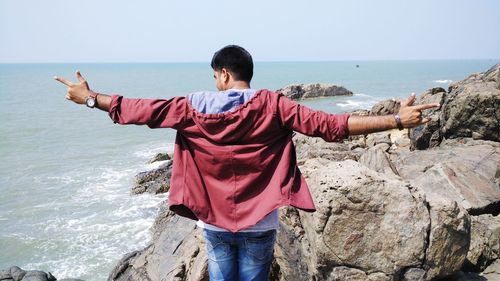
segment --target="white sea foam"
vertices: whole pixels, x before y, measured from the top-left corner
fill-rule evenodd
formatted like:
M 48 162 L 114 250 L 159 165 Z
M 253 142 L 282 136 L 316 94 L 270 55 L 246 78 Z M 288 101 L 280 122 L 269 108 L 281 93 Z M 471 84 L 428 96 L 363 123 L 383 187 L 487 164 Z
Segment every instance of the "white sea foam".
M 159 153 L 172 152 L 173 152 L 174 143 L 169 143 L 167 144 L 162 144 L 161 146 L 157 146 L 149 144 L 147 145 L 149 146 L 142 148 L 141 150 L 134 152 L 134 156 L 146 159 L 148 159 L 154 156 Z
M 335 103 L 335 105 L 346 109 L 369 109 L 377 102 L 374 100 L 346 100 L 342 102 Z
M 448 84 L 454 81 L 450 80 L 446 80 L 446 79 L 444 80 L 435 80 L 432 82 L 443 84 Z

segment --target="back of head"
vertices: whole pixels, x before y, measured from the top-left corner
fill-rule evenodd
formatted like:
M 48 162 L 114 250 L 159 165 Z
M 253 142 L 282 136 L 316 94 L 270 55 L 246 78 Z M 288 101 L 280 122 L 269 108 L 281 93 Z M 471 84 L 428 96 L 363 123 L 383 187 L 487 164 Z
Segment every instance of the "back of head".
M 223 67 L 232 74 L 235 80 L 240 81 L 244 81 L 250 83 L 253 76 L 253 61 L 250 53 L 243 48 L 239 46 L 235 45 L 228 45 L 216 52 L 213 57 L 211 63 L 211 67 L 216 71 L 220 71 Z

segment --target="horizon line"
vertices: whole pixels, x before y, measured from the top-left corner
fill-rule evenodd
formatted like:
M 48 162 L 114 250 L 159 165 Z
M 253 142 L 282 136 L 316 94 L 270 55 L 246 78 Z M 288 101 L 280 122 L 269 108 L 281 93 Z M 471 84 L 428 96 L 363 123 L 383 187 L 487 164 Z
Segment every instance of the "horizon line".
M 500 57 L 498 58 L 437 58 L 415 59 L 350 59 L 328 60 L 262 60 L 254 61 L 254 63 L 290 63 L 331 62 L 362 62 L 391 61 L 459 61 L 482 60 L 499 60 L 500 63 Z M 55 62 L 48 61 L 44 62 L 0 62 L 2 65 L 9 64 L 190 64 L 209 63 L 209 61 L 98 61 L 94 62 L 90 61 L 60 62 Z

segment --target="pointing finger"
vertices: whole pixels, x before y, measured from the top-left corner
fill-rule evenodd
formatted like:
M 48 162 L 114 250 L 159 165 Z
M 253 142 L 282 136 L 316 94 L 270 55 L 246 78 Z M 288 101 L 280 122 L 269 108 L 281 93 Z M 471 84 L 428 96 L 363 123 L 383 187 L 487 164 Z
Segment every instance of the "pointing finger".
M 81 82 L 85 82 L 86 81 L 83 77 L 79 71 L 76 71 L 76 75 L 77 79 Z
M 416 97 L 415 93 L 412 93 L 405 102 L 403 102 L 401 106 L 403 107 L 407 106 L 411 106 L 414 102 Z
M 430 104 L 425 104 L 413 106 L 413 109 L 418 110 L 422 110 L 438 107 L 441 105 L 438 103 L 428 103 Z
M 69 87 L 73 85 L 71 82 L 61 77 L 59 77 L 55 76 L 54 79 L 64 84 Z

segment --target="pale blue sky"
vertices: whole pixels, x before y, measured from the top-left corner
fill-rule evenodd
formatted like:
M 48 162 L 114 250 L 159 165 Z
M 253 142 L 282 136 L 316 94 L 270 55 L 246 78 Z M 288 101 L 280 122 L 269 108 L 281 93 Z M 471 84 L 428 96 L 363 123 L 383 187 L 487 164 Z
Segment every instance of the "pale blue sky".
M 500 58 L 500 0 L 406 0 L 280 1 L 267 0 L 241 1 L 183 1 L 153 0 L 149 1 L 113 0 L 0 0 L 0 62 L 170 62 L 209 61 L 213 53 L 222 46 L 233 43 L 241 45 L 249 50 L 257 61 L 295 61 L 405 59 L 455 59 Z

